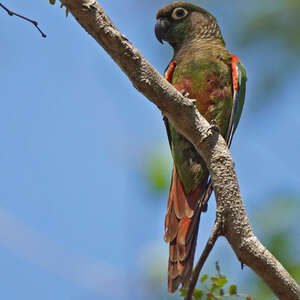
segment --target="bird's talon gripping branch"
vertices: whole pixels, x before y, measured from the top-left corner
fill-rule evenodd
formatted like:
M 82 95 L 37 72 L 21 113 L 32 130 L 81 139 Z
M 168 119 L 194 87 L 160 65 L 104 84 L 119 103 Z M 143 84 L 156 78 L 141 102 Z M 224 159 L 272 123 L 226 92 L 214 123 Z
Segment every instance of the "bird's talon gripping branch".
M 209 128 L 212 132 L 219 133 L 220 131 L 220 130 L 217 123 L 215 119 L 214 119 L 212 120 L 211 120 L 210 124 L 210 128 Z
M 186 89 L 182 89 L 181 91 L 180 89 L 180 92 L 184 97 L 189 98 L 189 94 L 190 95 L 188 91 Z M 197 100 L 192 99 L 195 101 Z
M 88 10 L 94 9 L 95 11 L 96 8 L 95 3 L 96 5 L 96 1 L 95 1 L 91 3 L 88 3 L 82 4 L 82 8 Z

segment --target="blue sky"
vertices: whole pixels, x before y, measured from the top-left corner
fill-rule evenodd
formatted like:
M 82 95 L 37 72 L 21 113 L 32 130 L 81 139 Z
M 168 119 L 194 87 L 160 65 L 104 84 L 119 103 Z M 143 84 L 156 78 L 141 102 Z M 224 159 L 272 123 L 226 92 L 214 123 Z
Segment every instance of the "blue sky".
M 0 75 L 1 89 L 0 134 L 0 248 L 1 282 L 0 299 L 146 299 L 149 291 L 146 273 L 154 266 L 164 264 L 161 269 L 167 270 L 167 247 L 162 238 L 167 194 L 152 194 L 140 171 L 149 153 L 158 149 L 168 152 L 167 140 L 160 113 L 156 107 L 139 94 L 110 58 L 76 22 L 71 15 L 65 19 L 63 10 L 45 0 L 37 4 L 33 1 L 19 1 L 1 2 L 11 9 L 37 20 L 48 38 L 43 39 L 32 25 L 0 11 L 1 55 L 2 59 Z M 298 94 L 299 72 L 276 95 L 277 100 L 253 110 L 256 85 L 264 73 L 264 61 L 275 59 L 277 54 L 269 52 L 270 44 L 248 49 L 240 48 L 232 35 L 238 31 L 233 22 L 233 14 L 241 10 L 241 5 L 234 0 L 230 10 L 216 1 L 204 1 L 203 6 L 212 11 L 220 21 L 229 49 L 239 56 L 247 69 L 248 87 L 245 109 L 232 146 L 232 154 L 235 161 L 242 195 L 251 218 L 273 195 L 286 193 L 300 194 L 299 156 L 300 141 L 298 135 L 300 106 Z M 172 54 L 170 47 L 158 43 L 153 33 L 155 11 L 169 1 L 111 1 L 105 0 L 100 2 L 121 31 L 138 47 L 143 55 L 162 73 Z M 203 244 L 212 225 L 214 216 L 214 205 L 212 200 L 209 213 L 202 220 L 199 245 Z M 222 240 L 218 245 L 215 256 L 224 253 L 233 263 L 227 267 L 239 273 L 239 265 L 226 243 Z

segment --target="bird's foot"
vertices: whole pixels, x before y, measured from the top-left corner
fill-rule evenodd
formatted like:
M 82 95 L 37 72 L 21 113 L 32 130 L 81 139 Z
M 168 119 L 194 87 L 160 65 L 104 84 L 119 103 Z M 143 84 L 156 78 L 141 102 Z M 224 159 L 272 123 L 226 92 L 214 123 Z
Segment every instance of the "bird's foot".
M 185 89 L 181 89 L 183 90 L 180 90 L 180 92 L 185 98 L 189 98 L 193 104 L 194 105 L 196 105 L 197 100 L 196 99 L 192 99 L 188 96 L 190 96 L 189 92 Z
M 184 97 L 189 98 L 189 93 L 186 89 L 182 89 L 181 91 L 180 89 L 180 92 Z
M 214 120 L 211 120 L 210 124 L 210 128 L 209 128 L 212 132 L 217 133 L 221 132 L 220 131 L 220 130 L 217 124 L 216 120 L 212 119 Z
M 194 106 L 195 105 L 196 105 L 197 100 L 195 99 L 190 99 Z

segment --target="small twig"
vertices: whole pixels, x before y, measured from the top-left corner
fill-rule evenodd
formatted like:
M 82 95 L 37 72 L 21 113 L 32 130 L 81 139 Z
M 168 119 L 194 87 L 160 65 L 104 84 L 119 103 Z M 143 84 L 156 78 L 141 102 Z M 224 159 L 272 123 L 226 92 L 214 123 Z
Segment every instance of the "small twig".
M 219 277 L 223 276 L 221 275 L 220 266 L 218 261 L 216 261 L 215 266 L 216 266 L 216 270 L 218 277 Z
M 200 273 L 204 265 L 204 264 L 213 248 L 216 241 L 220 234 L 220 227 L 221 225 L 219 220 L 217 219 L 214 226 L 208 241 L 201 255 L 197 264 L 194 269 L 187 293 L 184 299 L 185 300 L 192 300 L 193 293 Z
M 28 18 L 12 11 L 7 8 L 2 4 L 0 2 L 0 7 L 1 7 L 11 16 L 15 15 L 16 16 L 25 20 L 33 24 L 41 34 L 43 38 L 46 38 L 46 34 L 44 34 L 38 26 L 38 22 L 34 20 Z

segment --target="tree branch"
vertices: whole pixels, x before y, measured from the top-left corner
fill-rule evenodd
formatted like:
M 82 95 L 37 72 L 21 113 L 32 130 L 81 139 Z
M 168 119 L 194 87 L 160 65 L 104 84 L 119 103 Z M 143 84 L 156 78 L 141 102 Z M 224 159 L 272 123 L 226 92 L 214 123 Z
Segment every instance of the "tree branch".
M 143 94 L 161 110 L 171 121 L 178 131 L 191 141 L 205 162 L 210 172 L 217 203 L 217 217 L 222 223 L 222 232 L 227 239 L 238 258 L 242 263 L 247 265 L 261 277 L 277 296 L 279 299 L 292 300 L 300 299 L 300 287 L 296 282 L 275 258 L 260 242 L 254 234 L 249 224 L 240 193 L 233 162 L 226 144 L 223 138 L 211 128 L 207 121 L 203 118 L 195 108 L 192 101 L 184 97 L 155 70 L 132 44 L 116 28 L 98 3 L 92 0 L 61 0 L 62 4 L 69 10 L 79 23 L 106 51 L 120 67 L 131 81 L 135 88 Z
M 221 224 L 219 220 L 217 219 L 214 225 L 214 227 L 205 247 L 200 257 L 198 262 L 193 271 L 192 277 L 188 288 L 187 294 L 184 299 L 185 300 L 192 300 L 193 292 L 197 283 L 199 275 L 209 255 L 213 248 L 218 237 L 220 236 L 221 232 Z
M 38 26 L 38 22 L 34 20 L 28 18 L 24 16 L 14 12 L 10 10 L 2 4 L 0 2 L 0 7 L 2 7 L 8 14 L 8 15 L 12 16 L 14 15 L 29 22 L 33 24 L 41 34 L 43 38 L 46 38 L 46 34 L 44 34 Z

